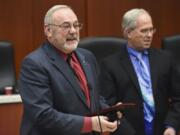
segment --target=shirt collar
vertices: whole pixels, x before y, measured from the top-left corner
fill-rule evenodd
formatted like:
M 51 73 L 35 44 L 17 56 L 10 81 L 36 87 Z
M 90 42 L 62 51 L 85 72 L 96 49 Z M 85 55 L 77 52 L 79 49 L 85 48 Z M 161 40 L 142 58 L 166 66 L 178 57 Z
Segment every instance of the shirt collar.
M 127 50 L 130 55 L 133 56 L 137 57 L 139 55 L 144 54 L 146 57 L 148 54 L 148 53 L 147 49 L 143 51 L 138 51 L 133 48 L 127 46 Z
M 55 47 L 55 46 L 51 44 L 53 47 L 64 60 L 67 61 L 68 55 L 70 55 L 63 52 L 59 49 Z

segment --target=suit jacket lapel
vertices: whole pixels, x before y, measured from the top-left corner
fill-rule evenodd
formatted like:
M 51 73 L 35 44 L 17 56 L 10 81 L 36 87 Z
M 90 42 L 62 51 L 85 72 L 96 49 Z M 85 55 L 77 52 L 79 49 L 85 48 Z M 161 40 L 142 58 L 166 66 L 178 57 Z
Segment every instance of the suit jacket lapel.
M 127 51 L 126 46 L 123 46 L 122 51 L 120 53 L 120 57 L 121 57 L 120 61 L 122 64 L 124 68 L 128 74 L 128 76 L 129 76 L 136 87 L 138 89 L 136 89 L 139 94 L 141 95 L 140 88 L 138 81 L 137 76 L 133 67 L 133 64 L 131 63 L 130 56 L 129 56 Z
M 156 92 L 155 94 L 156 90 L 155 92 L 156 89 L 158 76 L 158 69 L 157 71 L 158 67 L 158 63 L 159 63 L 157 59 L 158 59 L 158 55 L 157 57 L 156 55 L 151 48 L 150 50 L 149 48 L 149 60 L 150 70 L 151 76 L 152 88 L 154 96 L 155 97 Z
M 89 64 L 86 60 L 84 56 L 77 51 L 75 51 L 75 52 L 82 67 L 86 77 L 88 85 L 90 83 L 91 86 L 92 84 L 92 80 L 93 82 L 92 78 L 93 80 L 92 73 L 92 72 Z
M 92 103 L 94 99 L 93 98 L 92 100 L 93 96 L 91 88 L 92 89 L 91 87 L 93 86 L 93 79 L 92 72 L 93 72 L 91 68 L 90 69 L 90 64 L 86 61 L 85 57 L 80 53 L 78 52 L 78 48 L 75 52 L 82 67 L 85 74 L 87 80 L 87 84 L 89 88 L 89 91 L 91 103 Z
M 43 48 L 45 49 L 46 53 L 49 57 L 51 62 L 64 76 L 73 88 L 77 95 L 80 99 L 85 105 L 86 106 L 88 107 L 86 103 L 86 99 L 85 96 L 82 91 L 72 71 L 66 61 L 64 61 L 64 60 L 51 45 L 47 43 L 48 44 L 45 44 Z

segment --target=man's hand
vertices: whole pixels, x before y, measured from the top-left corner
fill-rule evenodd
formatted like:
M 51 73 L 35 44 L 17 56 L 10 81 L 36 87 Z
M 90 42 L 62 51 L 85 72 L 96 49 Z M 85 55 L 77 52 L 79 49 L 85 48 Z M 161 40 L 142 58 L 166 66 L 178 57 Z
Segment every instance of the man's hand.
M 166 129 L 165 130 L 163 135 L 176 135 L 176 131 L 173 129 L 175 128 L 169 127 Z
M 94 116 L 93 118 L 92 116 L 92 130 L 97 132 L 101 132 L 101 128 L 102 128 L 102 132 L 113 132 L 117 129 L 117 125 L 120 124 L 120 123 L 117 124 L 117 121 L 111 122 L 108 121 L 108 117 L 104 116 L 99 116 L 99 119 L 98 116 Z

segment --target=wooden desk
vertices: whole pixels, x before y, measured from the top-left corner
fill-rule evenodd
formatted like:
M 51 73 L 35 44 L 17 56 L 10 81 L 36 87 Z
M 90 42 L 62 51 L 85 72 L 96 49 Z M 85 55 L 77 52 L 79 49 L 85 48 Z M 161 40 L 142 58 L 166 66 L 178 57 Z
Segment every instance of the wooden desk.
M 20 95 L 9 95 L 11 96 L 0 95 L 0 135 L 19 135 L 20 133 L 20 125 L 22 113 L 22 105 Z

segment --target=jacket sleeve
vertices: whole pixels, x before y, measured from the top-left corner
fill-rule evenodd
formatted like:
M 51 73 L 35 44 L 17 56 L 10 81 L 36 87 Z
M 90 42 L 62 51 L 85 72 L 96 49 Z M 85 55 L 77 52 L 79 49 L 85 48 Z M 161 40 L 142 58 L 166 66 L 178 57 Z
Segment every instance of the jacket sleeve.
M 180 62 L 179 64 L 176 62 L 170 57 L 171 59 L 171 63 L 169 75 L 169 87 L 168 87 L 170 98 L 169 97 L 170 105 L 169 110 L 167 114 L 167 116 L 165 120 L 165 125 L 172 126 L 177 131 L 180 125 L 179 126 L 180 116 Z
M 111 77 L 110 73 L 106 68 L 105 64 L 102 61 L 101 66 L 100 82 L 101 90 L 101 95 L 102 95 L 107 99 L 107 103 L 111 106 L 117 103 L 117 96 L 116 89 L 117 89 L 115 84 L 114 83 L 116 82 L 114 82 L 112 77 Z M 135 130 L 131 125 L 126 119 L 124 115 L 120 121 L 120 125 L 118 129 L 113 133 L 111 134 L 114 135 L 135 135 L 136 131 Z

